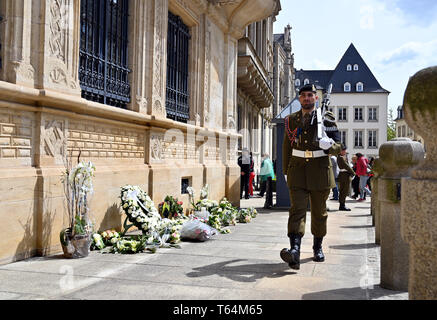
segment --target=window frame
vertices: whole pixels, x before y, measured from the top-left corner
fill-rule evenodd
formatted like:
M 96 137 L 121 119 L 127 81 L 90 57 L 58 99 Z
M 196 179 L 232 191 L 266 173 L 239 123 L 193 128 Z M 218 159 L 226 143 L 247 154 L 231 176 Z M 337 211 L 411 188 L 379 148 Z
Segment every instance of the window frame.
M 377 149 L 378 147 L 378 130 L 376 129 L 368 129 L 367 132 L 367 147 L 370 149 Z M 371 143 L 370 139 L 374 140 L 375 144 Z M 374 133 L 374 137 L 373 135 Z
M 349 82 L 345 82 L 347 83 L 344 83 L 344 92 L 351 92 L 351 84 Z M 348 90 L 345 89 L 348 88 Z
M 346 68 L 347 71 L 352 71 L 352 65 L 350 64 L 348 64 Z
M 354 130 L 354 148 L 357 149 L 364 149 L 364 130 Z M 361 142 L 361 145 L 358 145 L 357 142 L 357 138 L 358 138 L 358 142 Z M 360 136 L 359 134 L 361 134 L 361 138 Z M 357 135 L 358 133 L 358 136 Z
M 358 64 L 354 64 L 353 69 L 353 71 L 359 71 L 359 67 Z
M 378 110 L 379 110 L 378 106 L 369 106 L 368 109 L 368 121 L 371 122 L 378 122 Z M 374 118 L 371 118 L 372 110 L 376 110 L 374 112 Z
M 364 122 L 364 107 L 362 106 L 354 106 L 354 122 Z M 357 110 L 361 110 L 360 115 L 361 113 L 361 119 L 357 119 Z
M 348 120 L 348 111 L 347 113 L 348 107 L 346 106 L 339 106 L 338 109 L 338 116 L 337 121 L 340 122 L 347 122 Z M 340 115 L 344 115 L 344 119 L 340 116 Z M 343 114 L 340 114 L 341 113 Z
M 358 82 L 356 85 L 356 91 L 359 92 L 363 92 L 364 90 L 364 84 L 362 82 Z M 361 87 L 360 91 L 359 88 L 359 87 Z

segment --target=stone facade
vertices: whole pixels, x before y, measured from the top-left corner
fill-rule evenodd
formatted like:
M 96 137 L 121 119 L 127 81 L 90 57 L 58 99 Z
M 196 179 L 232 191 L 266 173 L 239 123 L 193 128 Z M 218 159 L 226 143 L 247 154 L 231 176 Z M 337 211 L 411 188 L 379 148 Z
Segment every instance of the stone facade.
M 424 145 L 424 141 L 422 137 L 409 127 L 405 119 L 404 114 L 404 110 L 403 106 L 399 106 L 397 109 L 397 118 L 393 121 L 395 121 L 395 125 L 396 137 L 399 138 L 406 137 L 412 139 L 410 140 L 416 141 Z
M 98 229 L 121 228 L 122 216 L 118 199 L 120 187 L 126 184 L 139 185 L 150 194 L 155 203 L 161 202 L 166 195 L 174 195 L 188 205 L 188 194 L 181 194 L 181 180 L 186 178 L 197 191 L 206 183 L 211 184 L 211 198 L 220 199 L 226 195 L 234 205 L 239 205 L 239 168 L 236 163 L 236 154 L 238 133 L 235 124 L 237 113 L 237 71 L 238 41 L 244 34 L 246 25 L 272 16 L 278 6 L 275 0 L 235 1 L 177 0 L 129 0 L 129 43 L 128 54 L 130 94 L 131 98 L 126 110 L 83 99 L 79 80 L 80 18 L 80 0 L 6 0 L 0 2 L 0 41 L 1 45 L 0 94 L 0 190 L 2 194 L 0 212 L 0 264 L 39 254 L 60 252 L 59 233 L 65 222 L 64 201 L 60 179 L 66 155 L 92 161 L 97 167 L 91 210 Z M 189 62 L 189 123 L 177 122 L 166 118 L 167 31 L 169 11 L 179 16 L 190 31 Z
M 231 121 L 235 123 L 237 130 L 243 135 L 238 144 L 239 152 L 244 148 L 248 148 L 253 154 L 255 166 L 255 174 L 259 171 L 261 163 L 261 155 L 266 152 L 272 155 L 273 144 L 272 127 L 274 96 L 273 72 L 274 68 L 274 47 L 273 24 L 281 8 L 280 1 L 275 1 L 275 8 L 271 15 L 264 19 L 251 24 L 246 27 L 244 35 L 238 42 L 237 88 L 237 102 L 236 117 L 233 117 Z

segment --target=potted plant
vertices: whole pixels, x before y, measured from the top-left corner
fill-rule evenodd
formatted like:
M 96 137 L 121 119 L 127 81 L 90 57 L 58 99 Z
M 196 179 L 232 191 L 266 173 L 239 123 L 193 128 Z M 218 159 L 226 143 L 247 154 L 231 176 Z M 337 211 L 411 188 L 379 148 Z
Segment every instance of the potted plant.
M 66 201 L 68 216 L 68 227 L 64 229 L 60 232 L 60 241 L 66 258 L 79 258 L 88 256 L 90 250 L 90 246 L 92 241 L 93 227 L 90 217 L 89 206 L 89 201 L 93 192 L 92 179 L 94 175 L 95 167 L 91 162 L 81 162 L 71 169 L 71 162 L 67 162 L 66 169 L 63 174 L 62 179 Z

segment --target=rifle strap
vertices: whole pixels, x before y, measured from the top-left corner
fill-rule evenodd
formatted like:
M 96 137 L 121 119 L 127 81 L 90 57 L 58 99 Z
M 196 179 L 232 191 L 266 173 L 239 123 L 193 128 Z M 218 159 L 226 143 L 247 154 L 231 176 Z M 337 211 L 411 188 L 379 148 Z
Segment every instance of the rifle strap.
M 289 126 L 289 117 L 286 117 L 285 120 L 285 125 L 287 134 L 291 144 L 291 147 L 293 147 L 294 141 L 295 141 L 298 129 L 297 127 L 293 132 L 292 132 Z

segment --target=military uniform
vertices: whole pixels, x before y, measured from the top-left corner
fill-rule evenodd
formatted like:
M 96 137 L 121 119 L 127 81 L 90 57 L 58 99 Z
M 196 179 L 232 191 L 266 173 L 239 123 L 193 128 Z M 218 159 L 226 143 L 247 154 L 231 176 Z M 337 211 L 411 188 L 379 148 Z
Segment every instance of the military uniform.
M 326 234 L 326 224 L 327 218 L 326 203 L 331 189 L 336 186 L 331 162 L 328 154 L 338 155 L 341 147 L 339 143 L 335 143 L 329 150 L 325 151 L 318 146 L 316 141 L 317 133 L 317 119 L 304 125 L 303 120 L 302 110 L 287 116 L 286 122 L 289 127 L 289 132 L 293 133 L 296 129 L 296 136 L 292 147 L 288 134 L 284 134 L 283 149 L 283 171 L 287 176 L 287 182 L 290 193 L 291 207 L 289 211 L 288 234 L 297 233 L 302 236 L 305 234 L 305 221 L 307 204 L 309 198 L 311 205 L 311 231 L 314 236 L 323 238 Z M 312 156 L 305 158 L 305 152 L 308 152 L 307 156 Z M 313 119 L 313 113 L 309 116 Z
M 347 161 L 346 156 L 338 155 L 337 158 L 337 162 L 340 172 L 338 177 L 339 187 L 339 194 L 340 210 L 351 211 L 345 207 L 346 198 L 349 193 L 350 189 L 351 179 L 355 174 L 354 170 L 350 167 Z
M 321 149 L 317 140 L 317 113 L 315 109 L 309 114 L 304 114 L 301 110 L 286 117 L 285 122 L 285 131 L 282 149 L 282 157 L 283 173 L 287 175 L 287 182 L 290 194 L 291 206 L 289 210 L 288 233 L 291 249 L 284 248 L 281 252 L 281 257 L 292 269 L 300 269 L 300 249 L 301 239 L 305 232 L 305 227 L 307 206 L 309 200 L 311 207 L 311 232 L 314 237 L 314 261 L 325 261 L 321 246 L 323 237 L 327 234 L 327 217 L 326 202 L 332 189 L 336 185 L 329 154 L 337 156 L 341 150 L 340 137 L 332 113 L 327 114 L 329 121 L 324 122 L 325 127 L 330 128 L 325 132 L 334 142 L 328 150 Z M 300 91 L 310 91 L 315 93 L 314 85 L 307 87 L 303 87 Z

